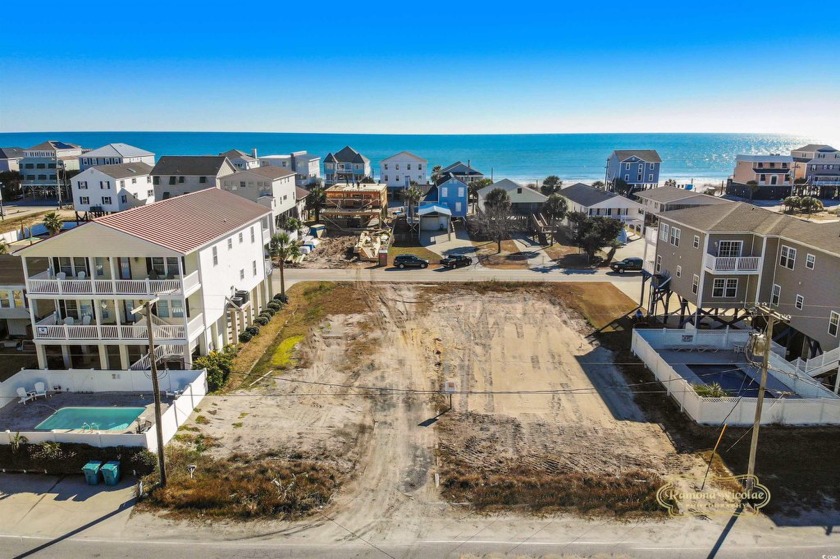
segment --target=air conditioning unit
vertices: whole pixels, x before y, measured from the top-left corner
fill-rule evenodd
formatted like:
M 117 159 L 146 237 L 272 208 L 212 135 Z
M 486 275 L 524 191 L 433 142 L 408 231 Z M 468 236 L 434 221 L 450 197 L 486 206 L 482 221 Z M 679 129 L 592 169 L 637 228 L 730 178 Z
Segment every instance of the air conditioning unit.
M 243 303 L 247 303 L 248 302 L 250 298 L 250 294 L 248 291 L 242 290 L 236 290 L 235 293 L 235 298 L 241 299 Z

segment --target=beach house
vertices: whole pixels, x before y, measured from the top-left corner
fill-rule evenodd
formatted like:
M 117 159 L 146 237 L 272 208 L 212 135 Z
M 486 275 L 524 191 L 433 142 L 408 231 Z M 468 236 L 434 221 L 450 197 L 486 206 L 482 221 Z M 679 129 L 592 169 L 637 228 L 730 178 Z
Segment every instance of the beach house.
M 6 148 L 0 148 L 0 172 L 13 171 L 19 171 L 20 168 L 19 164 L 24 155 L 24 149 L 13 147 L 8 147 Z
M 471 182 L 484 179 L 484 174 L 481 172 L 471 167 L 471 162 L 464 163 L 460 161 L 458 161 L 442 169 L 438 172 L 438 176 L 447 181 L 447 175 L 457 179 L 464 183 L 469 185 Z
M 511 207 L 514 214 L 522 216 L 529 216 L 533 214 L 538 213 L 547 199 L 547 197 L 538 191 L 524 186 L 508 179 L 503 179 L 497 182 L 483 188 L 478 191 L 478 208 L 482 213 L 485 209 L 485 201 L 487 194 L 496 189 L 501 189 L 507 192 L 511 202 Z
M 420 185 L 424 185 L 428 183 L 428 161 L 407 151 L 403 151 L 380 161 L 379 180 L 390 188 L 407 188 L 413 183 Z
M 5 342 L 32 338 L 32 333 L 24 273 L 21 258 L 16 255 L 0 255 L 0 342 L 0 347 L 17 345 L 13 343 Z M 41 272 L 47 269 L 47 259 L 33 259 L 28 263 L 33 273 Z
M 347 146 L 334 154 L 328 153 L 324 160 L 325 183 L 327 186 L 342 183 L 357 183 L 362 181 L 366 177 L 372 177 L 370 160 L 349 146 Z
M 73 208 L 78 213 L 111 213 L 154 202 L 155 198 L 151 177 L 152 166 L 146 163 L 136 162 L 89 167 L 72 179 Z
M 61 194 L 64 199 L 69 193 L 69 180 L 67 172 L 79 170 L 79 159 L 83 151 L 80 146 L 63 142 L 50 140 L 23 150 L 23 156 L 19 163 L 19 167 L 22 177 L 21 186 L 25 193 L 34 196 L 56 196 L 58 187 L 61 186 Z
M 646 215 L 654 215 L 662 212 L 692 207 L 711 205 L 722 205 L 730 202 L 727 200 L 709 195 L 670 186 L 663 186 L 658 188 L 637 192 L 634 197 L 644 208 Z
M 262 166 L 273 166 L 291 170 L 295 172 L 295 180 L 297 186 L 308 186 L 317 184 L 320 178 L 320 157 L 310 154 L 305 151 L 298 151 L 285 155 L 270 155 L 258 158 Z
M 818 154 L 826 154 L 838 151 L 830 145 L 818 144 L 808 144 L 791 150 L 791 155 L 793 159 L 793 167 L 794 171 L 793 176 L 794 182 L 798 179 L 805 179 L 807 172 L 807 164 L 811 161 L 818 158 Z
M 818 151 L 813 159 L 807 163 L 805 178 L 805 188 L 802 194 L 808 194 L 823 198 L 837 198 L 840 194 L 840 151 L 828 147 Z
M 292 170 L 269 166 L 263 166 L 240 171 L 224 177 L 222 181 L 222 189 L 233 193 L 265 206 L 271 210 L 275 224 L 279 223 L 284 217 L 293 217 L 296 213 L 296 195 L 295 174 Z
M 576 183 L 560 190 L 559 194 L 567 200 L 567 208 L 569 212 L 581 212 L 592 217 L 607 217 L 621 221 L 625 224 L 641 231 L 644 221 L 644 206 L 637 202 L 623 196 L 580 183 Z
M 155 154 L 146 150 L 122 143 L 112 143 L 91 151 L 84 152 L 79 159 L 79 169 L 82 171 L 94 166 L 111 165 L 116 165 L 124 163 L 143 163 L 153 167 L 155 163 Z
M 174 368 L 190 368 L 194 355 L 202 355 L 236 341 L 238 335 L 252 320 L 272 296 L 270 281 L 271 265 L 265 252 L 273 229 L 270 209 L 223 190 L 212 188 L 101 217 L 20 250 L 30 307 L 30 316 L 39 368 L 148 369 L 148 336 L 145 319 L 131 310 L 154 298 L 152 322 L 158 357 Z M 49 268 L 40 274 L 29 268 L 33 258 L 48 258 Z
M 617 187 L 617 183 L 622 182 L 627 185 L 627 192 L 631 193 L 641 190 L 658 187 L 660 171 L 662 161 L 657 151 L 648 149 L 632 149 L 628 150 L 614 150 L 607 160 L 605 182 L 609 191 L 623 190 Z
M 260 166 L 260 162 L 256 155 L 256 149 L 254 150 L 252 155 L 237 149 L 231 149 L 231 150 L 218 154 L 221 156 L 227 157 L 231 164 L 238 170 L 245 170 L 254 168 Z
M 204 189 L 221 187 L 223 178 L 238 171 L 225 156 L 162 156 L 151 172 L 155 194 L 155 199 L 159 201 Z
M 732 178 L 727 182 L 726 193 L 735 196 L 752 200 L 757 199 L 783 199 L 791 194 L 793 182 L 793 157 L 789 155 L 771 154 L 764 155 L 736 155 L 736 164 Z
M 468 215 L 469 207 L 468 199 L 469 191 L 468 186 L 461 181 L 450 176 L 448 179 L 437 185 L 431 186 L 424 198 L 424 202 L 447 208 L 449 210 L 451 218 L 464 218 Z

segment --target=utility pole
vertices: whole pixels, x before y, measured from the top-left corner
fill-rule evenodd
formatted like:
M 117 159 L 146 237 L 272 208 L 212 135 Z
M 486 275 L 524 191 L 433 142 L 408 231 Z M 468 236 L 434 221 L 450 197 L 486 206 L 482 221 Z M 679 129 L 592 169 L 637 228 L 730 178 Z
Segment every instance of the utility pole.
M 761 304 L 752 310 L 753 316 L 760 315 L 766 319 L 766 328 L 763 336 L 763 344 L 758 343 L 762 338 L 758 335 L 754 335 L 753 349 L 763 350 L 760 384 L 756 406 L 756 410 L 749 454 L 747 477 L 745 481 L 745 485 L 748 492 L 754 488 L 754 472 L 759 432 L 765 389 L 767 381 L 770 355 L 772 344 L 773 330 L 776 323 L 787 323 L 791 317 L 779 313 L 766 304 Z
M 146 302 L 141 306 L 132 310 L 132 314 L 145 314 L 149 346 L 149 356 L 151 367 L 151 376 L 155 410 L 155 424 L 156 430 L 158 463 L 160 472 L 160 486 L 164 488 L 167 484 L 167 479 L 165 463 L 162 421 L 161 404 L 156 361 L 152 317 L 152 305 L 158 301 L 160 297 L 156 297 Z

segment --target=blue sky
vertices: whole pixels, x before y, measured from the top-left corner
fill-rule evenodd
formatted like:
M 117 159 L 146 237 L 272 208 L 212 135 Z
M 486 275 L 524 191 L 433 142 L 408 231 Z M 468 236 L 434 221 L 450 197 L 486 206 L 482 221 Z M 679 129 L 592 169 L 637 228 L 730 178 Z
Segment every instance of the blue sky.
M 139 4 L 92 1 L 76 5 L 16 2 L 5 8 L 8 24 L 0 34 L 0 131 L 111 130 L 176 130 L 405 133 L 626 132 L 774 132 L 831 138 L 840 137 L 840 75 L 834 59 L 840 50 L 840 24 L 821 17 L 811 26 L 785 2 L 530 2 L 459 5 L 449 2 L 198 3 L 153 1 Z

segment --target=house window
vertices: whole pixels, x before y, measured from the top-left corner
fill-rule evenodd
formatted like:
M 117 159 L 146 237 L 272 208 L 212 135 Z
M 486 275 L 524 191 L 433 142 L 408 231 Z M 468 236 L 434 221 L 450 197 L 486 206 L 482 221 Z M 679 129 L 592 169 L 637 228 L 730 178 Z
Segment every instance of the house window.
M 245 278 L 245 274 L 244 269 L 240 269 L 240 280 L 244 280 Z
M 253 261 L 252 262 L 252 268 L 253 276 L 256 277 L 257 275 L 257 261 L 255 260 Z
M 85 196 L 84 196 L 80 198 L 80 203 L 86 205 L 90 203 L 89 201 L 89 197 Z
M 125 186 L 125 182 L 124 180 L 120 180 L 120 188 L 124 188 Z
M 649 180 L 649 182 L 653 182 L 653 174 L 649 174 L 648 182 Z
M 154 196 L 154 190 L 148 190 L 147 193 L 147 197 L 151 197 Z
M 77 187 L 80 189 L 87 189 L 87 181 L 78 181 L 77 183 Z
M 207 182 L 207 177 L 205 176 L 200 176 L 199 179 L 199 183 L 204 184 Z
M 680 237 L 681 231 L 679 228 L 673 227 L 671 229 L 670 242 L 673 246 L 678 247 L 680 242 Z
M 171 306 L 171 318 L 182 318 L 185 316 L 184 311 L 183 301 L 175 299 L 170 302 Z
M 123 204 L 127 203 L 127 199 L 126 195 L 121 195 L 121 201 Z
M 625 174 L 624 177 L 625 182 L 629 181 L 629 174 Z
M 241 245 L 244 241 L 244 237 L 243 232 L 240 231 L 238 235 L 238 240 Z
M 390 179 L 388 179 L 388 175 L 386 175 L 385 174 L 384 179 L 386 182 Z
M 796 253 L 796 249 L 783 245 L 781 249 L 780 266 L 793 270 L 795 265 Z
M 698 235 L 694 235 L 693 238 L 693 248 L 697 249 L 700 245 L 700 239 Z
M 691 290 L 693 294 L 697 294 L 698 290 L 699 282 L 699 276 L 695 274 L 694 276 L 693 274 L 692 284 L 692 288 Z
M 736 297 L 737 293 L 738 280 L 733 278 L 715 278 L 713 285 L 713 291 L 712 296 L 719 298 L 732 298 Z
M 447 187 L 441 187 L 441 196 L 442 198 L 446 198 L 448 196 L 448 192 Z
M 233 242 L 232 238 L 228 238 L 227 241 L 227 246 L 228 250 L 231 250 L 233 247 Z
M 213 264 L 214 266 L 218 265 L 218 252 L 217 247 L 214 246 L 212 249 L 212 258 Z
M 418 170 L 422 170 L 422 164 L 418 164 Z
M 681 277 L 682 269 L 681 265 L 678 265 L 676 268 L 676 277 L 679 278 Z
M 411 170 L 411 165 L 409 162 L 407 165 L 407 170 L 411 171 L 409 170 Z
M 665 241 L 667 242 L 669 235 L 669 231 L 670 229 L 668 224 L 662 224 L 660 231 L 660 240 Z
M 740 257 L 741 253 L 742 241 L 720 241 L 718 251 L 718 257 Z
M 771 295 L 771 305 L 775 306 L 779 306 L 780 298 L 781 286 L 777 284 L 773 284 Z
M 625 169 L 628 170 L 630 169 L 630 163 L 625 163 Z
M 458 187 L 458 197 L 460 198 L 464 197 L 465 191 L 464 192 L 464 187 Z
M 840 324 L 840 316 L 837 312 L 831 311 L 830 316 L 829 322 L 828 333 L 832 336 L 836 337 L 838 333 L 838 324 Z
M 104 205 L 109 205 L 112 203 L 111 198 L 112 197 L 102 197 L 101 199 L 101 203 Z
M 815 266 L 815 255 L 809 253 L 809 254 L 806 255 L 806 267 L 807 269 L 811 269 L 813 270 Z
M 252 225 L 250 228 L 250 235 L 251 243 L 254 243 L 255 241 L 255 233 L 254 228 Z
M 132 178 L 132 184 L 136 184 L 137 180 L 136 178 Z
M 160 183 L 160 177 L 158 176 L 154 176 L 153 179 L 153 185 L 159 185 Z
M 169 179 L 169 184 L 172 185 L 176 184 L 176 177 L 174 176 L 170 176 Z
M 179 176 L 178 178 L 178 182 L 180 183 L 184 183 L 185 181 L 185 177 L 183 176 Z
M 384 170 L 388 170 L 388 164 L 386 164 L 388 163 L 384 164 Z
M 662 259 L 661 255 L 657 255 L 656 259 L 655 272 L 657 273 L 661 272 L 662 264 Z
M 804 306 L 804 297 L 801 295 L 797 294 L 795 298 L 795 308 L 799 310 L 802 310 Z

